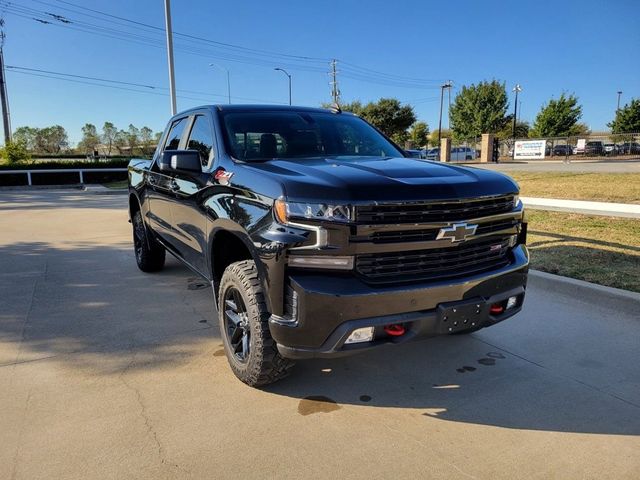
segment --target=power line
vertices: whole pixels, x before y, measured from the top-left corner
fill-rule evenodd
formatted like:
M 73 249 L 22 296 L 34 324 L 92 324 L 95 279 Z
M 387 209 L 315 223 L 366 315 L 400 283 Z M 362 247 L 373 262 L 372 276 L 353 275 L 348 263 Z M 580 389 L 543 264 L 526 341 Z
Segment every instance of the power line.
M 90 85 L 99 86 L 141 93 L 160 95 L 165 96 L 169 94 L 167 93 L 129 88 L 113 85 L 105 85 L 104 83 L 126 84 L 124 85 L 143 87 L 147 89 L 160 90 L 167 90 L 166 87 L 153 86 L 128 82 L 124 82 L 96 77 L 92 77 L 45 70 L 14 66 L 5 66 L 13 73 L 17 73 L 34 76 L 75 82 Z M 226 95 L 179 89 L 178 92 L 190 93 L 205 98 L 198 98 L 181 95 L 180 98 L 184 98 L 202 101 L 211 99 L 207 97 L 222 97 L 226 98 Z M 242 100 L 255 101 L 263 103 L 283 103 L 264 99 L 248 97 L 234 97 Z M 86 80 L 94 80 L 92 83 Z M 105 82 L 103 83 L 95 83 L 97 82 Z
M 153 89 L 158 88 L 150 85 L 115 80 L 105 79 L 74 74 L 68 74 L 57 72 L 45 70 L 23 67 L 9 65 L 5 65 L 7 69 L 12 69 L 24 71 L 29 71 L 41 73 L 45 73 L 52 74 L 91 80 L 95 80 L 126 85 L 142 87 Z
M 241 56 L 236 52 L 229 52 L 222 54 L 217 54 L 216 58 L 247 64 L 259 65 L 272 68 L 272 61 L 263 58 L 266 55 L 278 58 L 285 58 L 295 62 L 309 62 L 314 63 L 328 61 L 324 58 L 308 56 L 296 55 L 251 48 L 217 41 L 189 34 L 174 32 L 176 36 L 182 37 L 190 41 L 201 42 L 218 47 L 223 47 L 241 51 L 243 55 L 258 55 L 259 58 Z M 421 79 L 386 73 L 349 63 L 345 63 L 344 76 L 351 79 L 384 85 L 406 88 L 438 88 L 441 80 L 431 79 Z M 63 0 L 56 0 L 56 2 L 69 5 L 107 17 L 150 29 L 155 33 L 165 33 L 163 28 L 86 7 Z M 86 26 L 105 29 L 148 41 L 155 41 L 155 39 L 108 28 L 81 22 Z M 324 70 L 312 65 L 288 64 L 288 68 L 296 68 L 300 70 L 323 72 Z M 191 48 L 183 45 L 181 49 L 193 54 L 212 55 L 208 52 Z M 100 19 L 100 17 L 64 7 L 58 6 L 56 7 L 93 18 Z M 55 5 L 43 0 L 30 0 L 40 4 L 51 6 Z M 45 13 L 51 15 L 50 11 Z

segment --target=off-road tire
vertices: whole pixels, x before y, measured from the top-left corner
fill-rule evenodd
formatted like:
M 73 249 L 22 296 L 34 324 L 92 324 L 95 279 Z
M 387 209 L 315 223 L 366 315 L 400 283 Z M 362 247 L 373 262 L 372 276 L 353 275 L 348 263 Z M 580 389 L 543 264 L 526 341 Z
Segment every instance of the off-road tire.
M 271 336 L 268 324 L 269 315 L 265 300 L 265 296 L 258 277 L 258 273 L 254 261 L 246 260 L 233 263 L 225 269 L 220 283 L 218 299 L 218 317 L 224 348 L 230 367 L 239 380 L 252 387 L 264 386 L 280 380 L 289 374 L 294 362 L 281 356 L 278 351 L 275 342 Z M 226 301 L 235 293 L 242 297 L 238 303 L 242 303 L 246 312 L 241 315 L 246 321 L 249 333 L 248 346 L 248 354 L 242 359 L 243 351 L 239 354 L 234 351 L 228 328 L 232 328 L 232 321 L 226 312 L 235 312 Z
M 150 235 L 143 219 L 141 212 L 139 210 L 134 213 L 132 220 L 133 230 L 134 251 L 138 268 L 142 271 L 147 273 L 156 272 L 160 270 L 164 267 L 166 254 L 165 248 Z

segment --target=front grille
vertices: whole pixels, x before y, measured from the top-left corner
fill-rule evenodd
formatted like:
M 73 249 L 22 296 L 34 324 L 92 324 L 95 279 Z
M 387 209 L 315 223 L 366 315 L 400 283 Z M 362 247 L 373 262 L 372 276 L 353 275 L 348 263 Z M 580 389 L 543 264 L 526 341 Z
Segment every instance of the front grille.
M 361 224 L 393 224 L 439 222 L 448 222 L 478 218 L 512 211 L 514 207 L 514 195 L 456 201 L 443 201 L 423 203 L 410 203 L 406 204 L 357 206 L 356 211 L 356 221 Z
M 376 231 L 366 236 L 356 237 L 352 237 L 351 242 L 372 242 L 376 244 L 410 242 L 414 242 L 435 241 L 440 228 L 437 228 L 429 228 L 413 230 Z M 509 219 L 480 223 L 476 231 L 476 235 L 487 234 L 515 228 L 519 224 L 519 220 L 513 218 Z
M 487 238 L 477 242 L 466 242 L 459 245 L 443 248 L 403 252 L 394 252 L 356 255 L 356 271 L 367 281 L 373 283 L 381 283 L 411 281 L 424 281 L 456 278 L 484 272 L 500 268 L 509 264 L 510 237 Z

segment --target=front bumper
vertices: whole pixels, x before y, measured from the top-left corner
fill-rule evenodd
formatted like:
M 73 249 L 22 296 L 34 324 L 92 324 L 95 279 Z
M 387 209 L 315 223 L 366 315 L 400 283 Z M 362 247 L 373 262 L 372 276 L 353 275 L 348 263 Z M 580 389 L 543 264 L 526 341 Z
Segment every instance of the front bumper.
M 444 325 L 438 309 L 459 305 L 464 308 L 472 304 L 474 311 L 473 322 L 457 327 L 455 331 L 483 328 L 492 325 L 510 317 L 521 310 L 525 292 L 529 260 L 528 252 L 523 244 L 513 249 L 513 260 L 510 265 L 494 271 L 451 281 L 422 284 L 386 286 L 382 287 L 369 285 L 351 275 L 302 272 L 291 275 L 290 282 L 296 297 L 296 315 L 293 321 L 273 315 L 269 322 L 271 333 L 278 346 L 278 350 L 284 357 L 297 359 L 346 355 L 388 343 L 403 343 L 420 338 L 452 333 L 448 325 Z M 344 344 L 353 330 L 370 326 L 376 327 L 374 341 L 356 344 Z M 512 296 L 517 296 L 518 300 L 516 306 L 498 315 L 489 314 L 489 306 L 503 301 Z M 404 335 L 396 337 L 386 335 L 382 327 L 386 325 L 402 323 L 407 331 Z

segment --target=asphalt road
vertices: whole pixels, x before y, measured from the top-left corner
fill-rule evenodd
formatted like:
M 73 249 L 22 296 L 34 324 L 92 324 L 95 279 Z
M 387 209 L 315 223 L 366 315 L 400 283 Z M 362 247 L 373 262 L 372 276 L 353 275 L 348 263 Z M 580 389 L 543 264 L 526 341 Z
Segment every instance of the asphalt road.
M 557 293 L 540 279 L 532 279 L 524 312 L 509 321 L 471 335 L 440 338 L 337 360 L 316 360 L 299 363 L 291 377 L 264 390 L 251 389 L 238 382 L 226 366 L 208 287 L 173 259 L 162 273 L 147 276 L 136 269 L 125 210 L 126 197 L 47 192 L 25 193 L 0 193 L 0 479 L 247 478 L 559 478 L 636 479 L 640 477 L 640 320 L 638 310 L 594 297 L 576 298 Z

